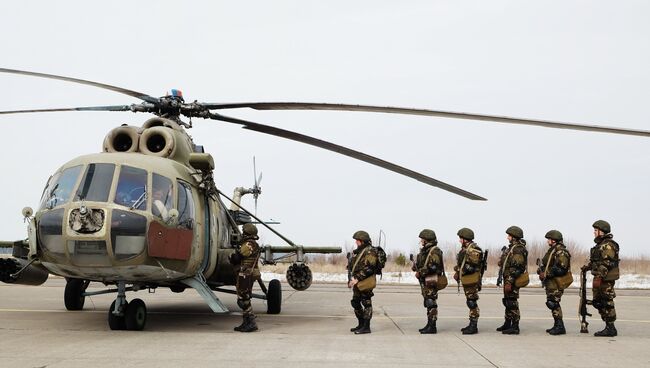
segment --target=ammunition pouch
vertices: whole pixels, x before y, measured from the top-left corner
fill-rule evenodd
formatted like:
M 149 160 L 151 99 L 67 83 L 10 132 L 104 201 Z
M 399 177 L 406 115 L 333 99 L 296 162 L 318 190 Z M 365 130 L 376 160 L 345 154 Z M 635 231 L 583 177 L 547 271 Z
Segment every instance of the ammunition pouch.
M 460 280 L 462 285 L 465 286 L 473 286 L 479 284 L 480 280 L 481 277 L 480 272 L 473 272 L 475 273 L 465 275 L 465 274 L 462 275 Z
M 526 287 L 529 283 L 530 282 L 529 275 L 527 271 L 524 271 L 524 273 L 518 276 L 515 280 L 514 285 L 518 288 Z
M 445 274 L 441 274 L 443 275 L 434 275 L 426 276 L 424 282 L 425 282 L 425 286 L 434 288 L 437 290 L 442 290 L 447 287 L 448 283 L 448 280 Z
M 618 280 L 620 276 L 619 267 L 617 266 L 608 271 L 606 275 L 603 279 L 606 281 L 614 281 Z
M 360 281 L 355 285 L 359 291 L 363 292 L 366 291 L 370 291 L 376 287 L 376 275 L 372 275 Z

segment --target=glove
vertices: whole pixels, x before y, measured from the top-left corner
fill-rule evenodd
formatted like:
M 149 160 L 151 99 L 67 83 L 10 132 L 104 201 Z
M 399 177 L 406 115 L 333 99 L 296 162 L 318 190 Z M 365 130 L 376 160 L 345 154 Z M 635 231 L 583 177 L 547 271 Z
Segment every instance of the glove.
M 597 277 L 594 277 L 592 286 L 594 287 L 592 288 L 600 288 L 603 279 L 601 277 L 595 276 Z
M 504 286 L 503 291 L 504 289 L 504 293 L 509 294 L 512 292 L 512 284 L 510 283 L 506 283 Z
M 235 252 L 230 255 L 228 259 L 229 259 L 229 263 L 233 265 L 239 265 L 241 262 L 241 256 L 239 253 Z
M 546 277 L 545 272 L 540 272 L 539 275 L 540 281 L 544 281 Z
M 415 272 L 415 276 L 417 280 L 418 279 L 419 281 L 420 277 L 420 273 L 419 272 Z
M 453 276 L 454 280 L 457 282 L 459 282 L 459 273 L 457 272 L 455 272 Z

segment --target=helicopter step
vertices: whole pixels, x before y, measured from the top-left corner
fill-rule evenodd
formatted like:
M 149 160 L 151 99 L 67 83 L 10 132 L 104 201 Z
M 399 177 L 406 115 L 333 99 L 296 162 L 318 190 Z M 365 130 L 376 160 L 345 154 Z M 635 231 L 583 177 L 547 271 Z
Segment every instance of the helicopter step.
M 227 307 L 214 295 L 204 280 L 198 276 L 181 280 L 182 283 L 195 289 L 204 299 L 210 307 L 214 313 L 227 313 L 228 311 Z

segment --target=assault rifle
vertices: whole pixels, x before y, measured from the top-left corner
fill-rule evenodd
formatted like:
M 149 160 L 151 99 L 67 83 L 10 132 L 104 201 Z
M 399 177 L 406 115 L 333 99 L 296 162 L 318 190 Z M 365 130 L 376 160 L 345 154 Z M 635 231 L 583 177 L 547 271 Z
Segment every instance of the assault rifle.
M 498 275 L 496 283 L 496 286 L 499 287 L 502 285 L 503 281 L 503 269 L 505 265 L 502 264 L 501 268 L 500 266 L 499 268 Z M 508 247 L 504 246 L 503 246 L 501 250 L 502 254 L 501 257 L 501 261 L 504 262 L 505 261 L 504 256 Z
M 580 300 L 578 308 L 578 312 L 581 325 L 580 333 L 588 333 L 588 326 L 589 324 L 586 319 L 587 316 L 592 316 L 592 314 L 587 311 L 587 305 L 592 305 L 593 301 L 587 299 L 586 277 L 586 273 L 589 269 L 585 266 L 581 267 L 580 288 L 580 293 L 579 291 Z
M 487 270 L 488 254 L 488 250 L 484 250 L 482 257 L 482 263 L 480 271 L 480 277 L 478 286 L 478 290 L 481 291 L 482 287 L 482 282 L 483 276 L 486 270 Z
M 347 274 L 348 284 L 349 284 L 352 278 L 352 269 L 351 271 L 352 266 L 351 261 L 352 257 L 351 252 L 349 252 L 346 254 L 347 262 Z

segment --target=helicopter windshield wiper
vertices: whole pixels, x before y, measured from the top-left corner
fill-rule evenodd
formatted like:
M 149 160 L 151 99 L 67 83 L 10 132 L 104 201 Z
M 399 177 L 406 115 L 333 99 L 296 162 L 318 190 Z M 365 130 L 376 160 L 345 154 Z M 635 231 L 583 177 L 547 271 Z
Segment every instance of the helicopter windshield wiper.
M 146 185 L 143 192 L 134 203 L 130 208 L 130 210 L 132 210 L 138 207 L 146 200 L 147 196 L 146 197 L 147 191 Z

